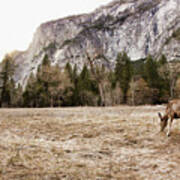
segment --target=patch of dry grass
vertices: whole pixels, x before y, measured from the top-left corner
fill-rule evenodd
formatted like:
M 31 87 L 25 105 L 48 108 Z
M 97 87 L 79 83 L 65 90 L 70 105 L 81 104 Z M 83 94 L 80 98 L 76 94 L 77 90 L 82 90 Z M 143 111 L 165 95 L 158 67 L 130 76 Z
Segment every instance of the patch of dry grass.
M 93 180 L 95 179 L 100 180 L 112 179 L 133 180 L 149 179 L 148 180 L 180 179 L 180 156 L 179 152 L 180 146 L 180 122 L 176 121 L 173 125 L 172 136 L 168 138 L 164 133 L 158 134 L 159 128 L 157 114 L 158 111 L 164 111 L 164 106 L 142 106 L 136 107 L 121 106 L 117 107 L 95 108 L 90 107 L 76 108 L 36 109 L 1 109 L 0 114 L 0 179 L 6 180 L 19 180 L 70 179 L 76 180 L 80 179 Z

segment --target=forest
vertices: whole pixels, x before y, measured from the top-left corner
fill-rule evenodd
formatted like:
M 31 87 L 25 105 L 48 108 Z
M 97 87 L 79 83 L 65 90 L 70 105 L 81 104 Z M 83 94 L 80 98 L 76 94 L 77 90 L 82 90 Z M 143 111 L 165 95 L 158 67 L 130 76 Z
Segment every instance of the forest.
M 72 66 L 69 62 L 64 68 L 60 68 L 58 65 L 52 66 L 49 59 L 48 55 L 44 56 L 42 63 L 39 67 L 36 74 L 31 73 L 29 78 L 25 87 L 15 83 L 13 77 L 16 66 L 15 66 L 11 57 L 12 56 L 6 55 L 1 64 L 0 81 L 0 103 L 1 107 L 42 107 L 87 106 L 113 106 L 123 104 L 133 105 L 154 104 L 160 104 L 165 103 L 170 99 L 179 97 L 180 93 L 180 80 L 179 63 L 176 61 L 168 61 L 164 54 L 158 59 L 153 58 L 153 56 L 149 55 L 145 59 L 141 59 L 136 61 L 132 61 L 125 52 L 121 52 L 116 56 L 115 68 L 110 68 L 102 63 L 98 63 L 96 59 L 87 58 L 87 63 L 85 63 L 81 71 L 76 64 Z

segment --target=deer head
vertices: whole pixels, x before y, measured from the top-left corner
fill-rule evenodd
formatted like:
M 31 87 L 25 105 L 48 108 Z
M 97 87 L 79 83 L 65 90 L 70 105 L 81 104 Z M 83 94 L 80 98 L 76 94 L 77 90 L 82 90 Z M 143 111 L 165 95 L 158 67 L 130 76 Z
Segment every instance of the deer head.
M 168 120 L 168 116 L 166 115 L 162 116 L 161 113 L 158 113 L 158 115 L 160 119 L 160 131 L 163 131 L 167 125 Z

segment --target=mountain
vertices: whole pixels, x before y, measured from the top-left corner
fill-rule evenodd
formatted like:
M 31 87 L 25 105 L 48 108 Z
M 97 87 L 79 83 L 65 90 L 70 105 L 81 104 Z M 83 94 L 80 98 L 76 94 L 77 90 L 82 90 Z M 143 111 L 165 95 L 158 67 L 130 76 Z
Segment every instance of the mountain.
M 137 60 L 146 57 L 149 53 L 156 57 L 165 54 L 169 60 L 177 59 L 180 58 L 180 10 L 180 0 L 116 0 L 105 6 L 99 8 L 89 14 L 84 14 L 77 16 L 72 16 L 65 18 L 56 20 L 41 24 L 34 35 L 33 41 L 25 52 L 19 52 L 14 55 L 14 61 L 17 67 L 14 76 L 16 83 L 26 84 L 28 78 L 31 72 L 36 73 L 38 67 L 41 63 L 44 56 L 48 54 L 52 64 L 57 64 L 62 67 L 68 62 L 72 64 L 77 64 L 80 70 L 85 62 L 87 62 L 87 54 L 92 57 L 100 53 L 108 62 L 101 59 L 100 60 L 113 69 L 116 57 L 118 52 L 126 51 L 132 60 Z

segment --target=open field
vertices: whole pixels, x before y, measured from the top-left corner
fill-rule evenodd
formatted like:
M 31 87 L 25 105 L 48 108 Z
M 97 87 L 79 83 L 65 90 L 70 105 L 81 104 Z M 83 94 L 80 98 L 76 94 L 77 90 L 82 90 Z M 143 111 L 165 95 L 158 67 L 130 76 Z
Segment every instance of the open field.
M 45 109 L 0 109 L 0 180 L 55 180 L 61 179 L 74 180 L 106 180 L 111 179 L 116 180 L 169 180 L 180 179 L 180 121 L 174 121 L 171 137 L 166 137 L 165 133 L 158 133 L 159 127 L 157 113 L 164 111 L 165 106 L 142 106 L 136 107 L 121 106 L 117 107 L 97 108 L 88 107 Z

